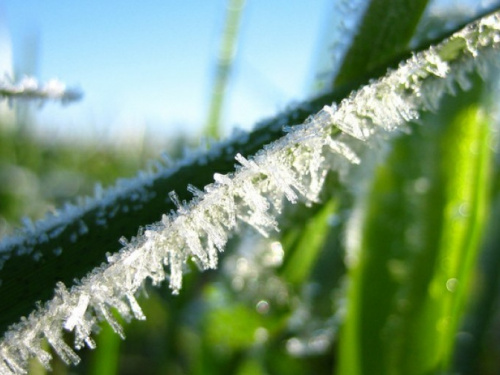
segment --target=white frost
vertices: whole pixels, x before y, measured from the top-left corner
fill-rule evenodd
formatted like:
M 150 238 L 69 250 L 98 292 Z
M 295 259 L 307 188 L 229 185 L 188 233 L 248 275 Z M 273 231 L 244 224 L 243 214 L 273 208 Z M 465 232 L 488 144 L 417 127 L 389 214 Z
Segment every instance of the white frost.
M 237 154 L 239 165 L 234 173 L 226 175 L 214 174 L 214 183 L 205 187 L 203 192 L 191 188 L 195 197 L 190 203 L 180 202 L 175 193 L 169 194 L 179 209 L 149 227 L 144 233 L 130 242 L 122 241 L 124 247 L 119 253 L 108 256 L 108 264 L 98 268 L 69 290 L 59 283 L 53 299 L 11 328 L 0 343 L 0 374 L 25 373 L 28 359 L 36 356 L 44 365 L 49 366 L 50 355 L 41 348 L 42 339 L 46 338 L 65 362 L 76 364 L 79 360 L 78 356 L 62 339 L 63 328 L 75 333 L 74 347 L 95 346 L 91 336 L 96 330 L 98 321 L 106 320 L 120 336 L 124 337 L 123 329 L 113 316 L 110 309 L 115 309 L 125 320 L 145 318 L 134 296 L 143 286 L 147 277 L 156 285 L 167 279 L 175 294 L 181 289 L 183 268 L 189 259 L 193 259 L 202 269 L 213 268 L 217 266 L 217 252 L 223 250 L 229 235 L 242 222 L 248 223 L 265 236 L 272 230 L 277 230 L 276 218 L 285 199 L 295 202 L 299 199 L 309 202 L 316 201 L 327 171 L 341 165 L 331 160 L 344 160 L 347 164 L 360 161 L 349 145 L 349 135 L 369 146 L 380 139 L 397 131 L 404 130 L 407 121 L 417 119 L 420 110 L 435 110 L 441 96 L 454 90 L 456 84 L 467 88 L 467 74 L 477 66 L 478 59 L 486 58 L 500 43 L 500 15 L 496 13 L 473 24 L 432 49 L 417 54 L 381 79 L 371 83 L 342 101 L 337 108 L 327 106 L 302 125 L 291 128 L 285 136 L 261 150 L 252 159 Z

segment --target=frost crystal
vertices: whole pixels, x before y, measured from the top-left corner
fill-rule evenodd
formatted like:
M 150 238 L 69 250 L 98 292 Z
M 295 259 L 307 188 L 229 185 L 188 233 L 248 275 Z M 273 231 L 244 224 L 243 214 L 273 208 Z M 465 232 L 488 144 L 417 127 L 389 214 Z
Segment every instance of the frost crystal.
M 178 209 L 146 229 L 143 234 L 129 241 L 121 240 L 123 247 L 121 251 L 108 257 L 108 264 L 98 268 L 69 290 L 59 283 L 53 299 L 11 328 L 0 343 L 0 374 L 25 374 L 28 358 L 37 357 L 45 366 L 49 365 L 51 355 L 40 348 L 45 338 L 66 363 L 79 363 L 78 355 L 63 341 L 63 329 L 74 332 L 74 347 L 78 349 L 85 345 L 93 348 L 95 344 L 91 337 L 100 321 L 106 320 L 120 336 L 124 337 L 123 329 L 113 316 L 111 310 L 116 310 L 125 320 L 145 318 L 135 298 L 148 277 L 156 285 L 167 279 L 174 293 L 178 293 L 182 285 L 182 273 L 187 260 L 192 259 L 201 269 L 216 268 L 218 252 L 223 250 L 230 232 L 235 230 L 240 222 L 248 223 L 264 236 L 277 228 L 276 217 L 280 212 L 284 200 L 313 202 L 317 200 L 328 169 L 361 161 L 349 144 L 361 141 L 368 145 L 399 130 L 403 130 L 407 121 L 417 119 L 419 110 L 435 110 L 441 96 L 454 90 L 457 84 L 464 88 L 468 87 L 467 73 L 478 66 L 485 67 L 481 60 L 500 45 L 500 21 L 498 12 L 470 25 L 435 47 L 415 55 L 384 77 L 353 93 L 336 107 L 326 107 L 302 125 L 290 128 L 285 136 L 264 148 L 251 158 L 236 154 L 238 165 L 235 172 L 227 175 L 215 174 L 213 183 L 205 187 L 203 191 L 190 187 L 194 197 L 190 203 L 180 201 L 175 193 L 169 194 Z M 86 232 L 84 224 L 79 232 Z

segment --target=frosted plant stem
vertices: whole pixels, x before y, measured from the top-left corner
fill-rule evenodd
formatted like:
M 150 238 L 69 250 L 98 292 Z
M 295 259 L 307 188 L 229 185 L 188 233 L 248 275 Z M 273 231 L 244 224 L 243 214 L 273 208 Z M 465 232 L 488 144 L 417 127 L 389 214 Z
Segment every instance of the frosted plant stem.
M 248 159 L 238 153 L 235 157 L 239 164 L 233 173 L 214 175 L 214 182 L 206 186 L 202 192 L 191 185 L 190 190 L 195 196 L 188 204 L 173 193 L 169 195 L 177 206 L 176 211 L 164 216 L 161 221 L 148 226 L 144 232 L 128 242 L 122 241 L 124 247 L 118 253 L 108 256 L 108 263 L 98 267 L 69 290 L 62 283 L 58 283 L 54 298 L 8 330 L 0 344 L 0 374 L 25 373 L 28 359 L 36 356 L 45 366 L 49 367 L 50 355 L 42 349 L 41 340 L 46 339 L 65 362 L 77 364 L 80 358 L 63 339 L 63 329 L 74 333 L 74 348 L 79 349 L 85 345 L 92 348 L 96 345 L 91 337 L 99 321 L 106 320 L 120 336 L 124 337 L 123 330 L 110 311 L 114 309 L 127 320 L 145 318 L 135 297 L 148 277 L 155 286 L 167 279 L 174 293 L 178 293 L 182 285 L 182 270 L 190 258 L 202 269 L 216 268 L 218 252 L 223 250 L 229 236 L 242 222 L 250 225 L 265 236 L 277 228 L 276 218 L 285 199 L 295 204 L 299 199 L 309 203 L 317 201 L 328 170 L 343 172 L 360 160 L 349 145 L 357 143 L 369 146 L 404 129 L 407 122 L 418 119 L 419 110 L 437 110 L 442 95 L 455 92 L 457 85 L 466 90 L 470 85 L 468 74 L 475 69 L 486 75 L 487 60 L 495 59 L 500 40 L 500 13 L 495 13 L 471 24 L 434 47 L 414 55 L 384 77 L 365 86 L 342 101 L 338 106 L 326 106 L 302 125 L 287 128 L 287 134 L 264 148 Z
M 82 96 L 81 92 L 75 89 L 68 89 L 65 84 L 55 79 L 50 80 L 45 84 L 41 84 L 33 77 L 26 76 L 16 83 L 6 77 L 2 80 L 0 80 L 0 97 L 6 98 L 10 101 L 14 99 L 34 99 L 42 101 L 47 100 L 56 100 L 60 101 L 64 104 L 74 101 L 80 100 Z
M 26 218 L 24 228 L 13 236 L 4 238 L 0 243 L 0 337 L 10 324 L 17 322 L 20 316 L 27 315 L 32 311 L 37 301 L 46 301 L 52 297 L 55 282 L 60 281 L 67 285 L 71 284 L 75 278 L 80 279 L 106 260 L 105 253 L 118 251 L 120 247 L 117 239 L 124 236 L 129 238 L 137 234 L 139 225 L 157 221 L 164 213 L 176 208 L 167 195 L 170 190 L 177 191 L 181 200 L 188 200 L 202 187 L 213 181 L 214 170 L 224 173 L 234 170 L 234 153 L 239 152 L 246 155 L 252 155 L 264 145 L 283 136 L 283 126 L 287 124 L 300 124 L 311 114 L 321 109 L 324 104 L 343 98 L 347 94 L 338 92 L 326 95 L 295 107 L 276 117 L 262 122 L 249 134 L 237 132 L 227 140 L 211 145 L 209 153 L 202 148 L 190 152 L 181 160 L 174 162 L 165 157 L 151 165 L 149 170 L 139 172 L 135 178 L 118 180 L 114 186 L 104 189 L 98 184 L 95 189 L 94 197 L 79 197 L 76 204 L 67 204 L 55 213 L 49 213 L 45 218 L 34 223 Z M 191 184 L 186 192 L 187 181 Z

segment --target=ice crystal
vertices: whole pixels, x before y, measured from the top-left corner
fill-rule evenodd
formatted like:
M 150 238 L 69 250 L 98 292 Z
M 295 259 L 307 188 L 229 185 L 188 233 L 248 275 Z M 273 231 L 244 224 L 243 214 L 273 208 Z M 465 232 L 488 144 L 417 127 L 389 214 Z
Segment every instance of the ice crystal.
M 190 202 L 180 201 L 175 192 L 168 195 L 177 207 L 176 211 L 147 227 L 142 234 L 129 241 L 121 240 L 123 247 L 121 251 L 108 257 L 108 264 L 97 268 L 69 290 L 60 282 L 57 287 L 54 298 L 9 329 L 0 343 L 0 374 L 25 374 L 28 358 L 37 357 L 45 366 L 49 366 L 50 354 L 42 349 L 42 339 L 47 340 L 62 359 L 69 364 L 79 363 L 79 357 L 63 339 L 63 329 L 74 332 L 74 347 L 78 349 L 85 345 L 91 348 L 95 346 L 92 336 L 99 322 L 105 320 L 123 338 L 123 329 L 110 312 L 115 309 L 125 320 L 146 318 L 134 297 L 142 287 L 148 278 L 156 285 L 167 279 L 175 294 L 182 288 L 182 273 L 187 261 L 192 260 L 202 269 L 216 268 L 217 264 L 217 253 L 223 250 L 229 235 L 243 221 L 265 236 L 277 229 L 276 217 L 280 212 L 284 200 L 316 202 L 327 171 L 339 167 L 332 160 L 343 160 L 347 165 L 361 161 L 350 146 L 352 138 L 367 146 L 404 128 L 407 121 L 418 119 L 419 110 L 435 110 L 442 95 L 453 92 L 457 84 L 464 88 L 468 87 L 467 74 L 478 66 L 484 67 L 481 60 L 500 45 L 500 14 L 496 13 L 472 24 L 435 47 L 415 55 L 382 78 L 351 94 L 336 107 L 327 106 L 303 124 L 290 129 L 285 136 L 263 148 L 252 157 L 237 154 L 236 159 L 239 164 L 234 172 L 226 175 L 215 174 L 213 183 L 206 186 L 203 191 L 190 187 L 194 197 Z M 139 193 L 141 184 L 147 183 L 151 177 L 147 174 L 137 180 L 137 186 L 126 191 L 137 193 L 137 200 L 146 199 Z M 118 193 L 101 192 L 98 187 L 95 194 L 106 200 Z M 81 212 L 70 207 L 69 214 L 78 216 Z M 103 210 L 102 220 L 107 221 L 107 211 Z M 38 235 L 36 227 L 31 232 Z

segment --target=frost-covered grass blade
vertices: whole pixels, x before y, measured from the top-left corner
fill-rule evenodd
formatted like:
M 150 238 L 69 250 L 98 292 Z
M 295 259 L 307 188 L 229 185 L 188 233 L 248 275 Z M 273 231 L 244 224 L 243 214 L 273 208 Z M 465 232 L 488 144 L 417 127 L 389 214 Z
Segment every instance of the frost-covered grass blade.
M 65 362 L 76 364 L 80 359 L 63 338 L 63 329 L 74 332 L 74 348 L 94 347 L 93 335 L 99 322 L 106 320 L 120 337 L 125 334 L 113 314 L 114 310 L 126 320 L 145 318 L 136 298 L 147 279 L 156 285 L 167 279 L 174 292 L 180 292 L 185 264 L 192 259 L 202 270 L 217 266 L 217 255 L 224 247 L 230 234 L 245 222 L 264 236 L 277 229 L 277 219 L 284 201 L 317 202 L 327 173 L 332 169 L 347 177 L 352 166 L 362 161 L 367 149 L 383 143 L 393 135 L 407 129 L 406 122 L 418 119 L 421 110 L 436 110 L 443 95 L 455 92 L 457 83 L 465 89 L 471 84 L 468 74 L 479 68 L 482 74 L 487 62 L 496 58 L 496 50 L 500 41 L 500 15 L 495 13 L 476 22 L 434 47 L 415 55 L 382 78 L 364 86 L 335 106 L 326 106 L 299 126 L 293 127 L 286 135 L 249 157 L 233 149 L 238 164 L 234 172 L 222 171 L 214 177 L 215 181 L 196 193 L 196 197 L 188 202 L 171 193 L 176 209 L 159 221 L 149 225 L 128 243 L 123 240 L 124 248 L 119 252 L 108 256 L 108 263 L 96 268 L 68 290 L 63 283 L 58 283 L 54 298 L 8 330 L 0 344 L 0 373 L 24 373 L 29 358 L 36 357 L 48 366 L 51 357 L 42 347 L 42 341 L 46 339 Z M 137 187 L 126 186 L 125 190 L 106 192 L 89 204 L 88 211 L 97 216 L 97 225 L 104 228 L 118 217 L 128 213 L 113 204 L 132 195 L 139 210 L 156 198 L 144 194 L 142 187 L 155 183 L 157 175 L 152 174 L 135 181 Z M 73 228 L 68 229 L 64 224 L 73 220 L 81 227 L 78 217 L 88 212 L 81 208 L 68 208 L 71 217 L 57 227 L 72 241 Z M 33 228 L 33 234 L 42 235 L 40 228 Z M 216 147 L 214 153 L 230 152 Z M 204 158 L 200 157 L 197 164 L 203 165 Z M 57 237 L 62 233 L 52 233 Z

